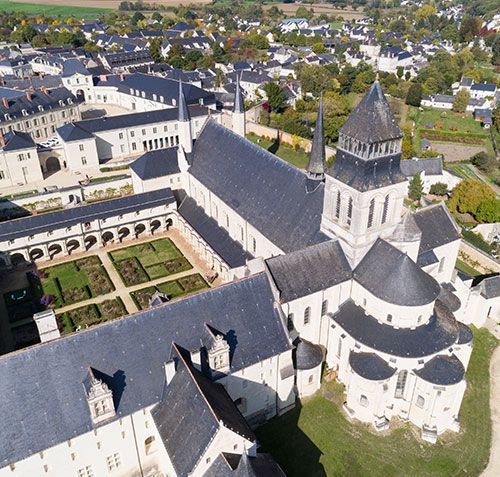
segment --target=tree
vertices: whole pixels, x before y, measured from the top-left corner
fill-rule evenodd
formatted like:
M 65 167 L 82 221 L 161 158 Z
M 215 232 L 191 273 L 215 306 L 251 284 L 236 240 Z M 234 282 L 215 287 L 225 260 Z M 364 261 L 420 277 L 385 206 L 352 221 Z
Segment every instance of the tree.
M 141 12 L 137 11 L 136 11 L 132 17 L 131 19 L 131 23 L 136 26 L 138 22 L 143 20 L 146 18 Z
M 427 25 L 429 24 L 432 17 L 437 15 L 436 14 L 436 8 L 433 6 L 429 4 L 424 4 L 422 7 L 417 10 L 415 15 L 416 23 L 423 23 Z
M 270 82 L 265 84 L 263 88 L 267 96 L 270 109 L 271 112 L 276 112 L 281 113 L 286 107 L 286 95 L 283 89 L 279 85 L 275 83 Z
M 442 196 L 447 194 L 448 192 L 448 188 L 447 184 L 441 182 L 437 182 L 437 183 L 431 185 L 430 190 L 430 194 Z
M 483 151 L 480 151 L 480 152 L 474 155 L 471 159 L 471 163 L 478 168 L 483 171 L 488 171 L 491 166 L 492 161 L 491 160 L 487 153 Z
M 421 179 L 419 174 L 415 174 L 412 178 L 409 183 L 408 195 L 410 199 L 416 201 L 420 200 L 421 197 L 423 192 L 423 183 Z
M 404 68 L 402 66 L 398 66 L 397 68 L 397 72 L 396 73 L 398 78 L 401 79 L 403 77 L 404 73 Z
M 493 223 L 500 222 L 500 199 L 495 198 L 491 198 L 483 201 L 479 205 L 477 209 L 476 218 L 479 221 L 485 223 Z
M 469 178 L 462 181 L 453 189 L 451 198 L 448 204 L 450 209 L 450 210 L 465 214 L 466 212 L 476 216 L 479 205 L 484 201 L 495 198 L 495 194 L 489 186 L 477 180 L 471 179 Z
M 332 81 L 333 77 L 329 71 L 325 67 L 318 65 L 301 65 L 298 69 L 298 78 L 301 84 L 302 89 L 304 93 L 309 92 L 318 97 L 320 93 L 331 89 Z
M 470 94 L 467 90 L 461 89 L 456 95 L 453 104 L 453 111 L 461 113 L 465 112 L 467 107 L 470 100 Z
M 412 83 L 408 91 L 406 98 L 406 104 L 417 107 L 420 107 L 421 102 L 422 98 L 422 85 L 418 83 Z
M 151 18 L 156 21 L 161 22 L 163 19 L 162 15 L 158 12 L 154 12 Z
M 481 27 L 482 19 L 469 16 L 464 16 L 461 23 L 459 31 L 460 40 L 465 43 L 470 42 L 473 38 L 479 34 Z

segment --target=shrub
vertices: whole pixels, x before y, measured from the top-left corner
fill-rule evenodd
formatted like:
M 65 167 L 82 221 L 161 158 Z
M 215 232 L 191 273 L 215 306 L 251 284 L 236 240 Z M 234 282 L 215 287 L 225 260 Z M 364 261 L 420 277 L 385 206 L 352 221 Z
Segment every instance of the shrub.
M 492 252 L 493 248 L 490 244 L 483 239 L 481 235 L 473 232 L 469 230 L 464 229 L 462 232 L 463 238 L 468 242 L 480 249 L 489 254 Z
M 490 157 L 486 152 L 482 151 L 472 156 L 471 161 L 472 164 L 477 167 L 481 170 L 486 172 L 491 168 L 492 164 L 491 158 Z
M 500 222 L 500 199 L 495 198 L 491 198 L 484 201 L 480 203 L 477 209 L 476 217 L 478 221 L 485 223 L 493 223 Z
M 430 194 L 439 195 L 446 195 L 448 192 L 448 187 L 445 183 L 437 182 L 439 183 L 432 184 L 430 188 Z
M 138 284 L 143 283 L 149 280 L 146 273 L 136 258 L 127 258 L 129 259 L 122 260 L 118 262 L 114 262 L 126 286 L 129 286 Z
M 207 285 L 205 281 L 200 274 L 194 274 L 178 279 L 179 284 L 183 287 L 186 292 L 187 293 L 195 291 L 200 290 L 207 287 Z

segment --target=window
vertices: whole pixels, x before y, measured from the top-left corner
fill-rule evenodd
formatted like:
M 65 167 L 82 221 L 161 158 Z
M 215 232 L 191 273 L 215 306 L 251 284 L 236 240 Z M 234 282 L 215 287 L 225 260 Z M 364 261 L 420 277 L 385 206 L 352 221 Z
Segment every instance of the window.
M 134 131 L 130 131 L 130 135 L 131 137 L 135 137 L 135 132 Z
M 94 476 L 92 468 L 92 466 L 88 465 L 90 466 L 87 466 L 78 470 L 78 477 L 92 477 Z
M 406 384 L 408 372 L 407 370 L 401 370 L 398 375 L 395 392 L 395 397 L 398 398 L 403 398 L 404 396 L 404 392 Z
M 347 224 L 350 225 L 351 223 L 353 207 L 353 201 L 352 197 L 349 197 L 347 213 Z
M 123 153 L 125 152 L 125 147 L 122 143 L 120 146 L 120 152 Z
M 146 129 L 142 129 L 142 134 L 143 136 L 146 135 Z
M 120 467 L 121 463 L 120 457 L 119 453 L 115 453 L 110 456 L 107 457 L 107 461 L 108 471 L 112 471 Z
M 5 179 L 5 172 L 1 170 L 0 171 L 0 180 Z
M 385 198 L 383 208 L 382 217 L 381 221 L 383 225 L 386 222 L 388 213 L 389 201 L 389 196 L 388 194 Z
M 311 384 L 313 383 L 314 376 L 312 375 L 310 375 L 308 379 L 308 383 Z
M 98 401 L 94 403 L 94 412 L 96 416 L 99 416 L 105 414 L 107 409 L 106 410 L 106 406 L 105 401 Z
M 343 338 L 339 337 L 338 341 L 337 352 L 336 354 L 338 358 L 339 357 L 341 356 L 342 346 L 342 339 Z
M 287 327 L 288 331 L 292 331 L 294 329 L 294 325 L 293 320 L 294 316 L 293 313 L 289 313 L 287 319 Z
M 328 300 L 324 300 L 322 303 L 321 312 L 321 316 L 327 315 L 326 314 L 328 310 Z
M 145 451 L 146 455 L 149 455 L 152 451 L 152 447 L 154 443 L 155 439 L 155 437 L 153 436 L 149 436 L 145 441 Z
M 420 408 L 423 408 L 425 404 L 425 400 L 420 394 L 417 398 L 416 402 L 416 406 Z
M 84 156 L 82 156 L 81 159 L 82 165 L 86 165 L 87 163 L 86 157 Z
M 445 264 L 445 257 L 442 257 L 439 264 L 439 273 L 440 273 L 444 270 Z
M 157 127 L 153 127 L 153 133 L 156 134 L 157 132 Z
M 368 403 L 368 399 L 365 395 L 361 395 L 359 401 L 361 406 L 366 407 L 368 406 L 369 402 Z
M 229 217 L 227 213 L 225 213 L 226 222 L 226 226 L 229 230 L 230 223 L 229 222 Z
M 123 139 L 124 135 L 123 137 L 123 132 L 120 132 L 119 135 L 119 139 Z
M 340 216 L 341 202 L 341 194 L 339 190 L 337 193 L 335 216 L 338 220 Z
M 387 317 L 387 322 L 392 322 L 393 316 L 392 318 L 392 314 L 388 314 Z
M 372 199 L 370 203 L 369 210 L 367 226 L 367 228 L 371 228 L 373 224 L 374 215 L 375 205 L 375 199 Z
M 206 459 L 206 464 L 209 464 L 211 462 L 211 458 L 209 457 L 207 458 Z
M 84 151 L 84 144 L 79 144 L 79 149 L 80 151 Z
M 168 130 L 168 125 L 164 125 L 164 132 L 167 132 Z
M 306 307 L 306 309 L 304 311 L 304 325 L 308 324 L 310 320 L 310 307 Z
M 252 249 L 253 253 L 256 253 L 256 239 L 254 238 L 252 238 Z
M 241 240 L 243 243 L 244 239 L 244 229 L 241 225 L 240 228 L 240 234 Z

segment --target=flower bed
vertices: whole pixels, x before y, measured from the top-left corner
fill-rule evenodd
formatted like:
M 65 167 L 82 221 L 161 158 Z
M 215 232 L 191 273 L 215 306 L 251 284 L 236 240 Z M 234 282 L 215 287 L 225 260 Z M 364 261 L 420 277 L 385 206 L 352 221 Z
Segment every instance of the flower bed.
M 149 281 L 149 278 L 137 259 L 138 258 L 129 258 L 114 263 L 122 279 L 126 286 L 130 286 L 135 285 Z
M 118 318 L 123 316 L 127 314 L 127 311 L 121 299 L 116 297 L 115 299 L 107 300 L 99 304 L 99 308 L 103 319 L 110 320 Z
M 175 259 L 165 262 L 165 267 L 169 275 L 178 273 L 192 269 L 192 266 L 186 258 L 182 257 L 180 258 Z
M 207 287 L 207 283 L 200 274 L 194 274 L 184 277 L 180 278 L 177 280 L 181 286 L 182 286 L 186 293 L 191 293 L 202 289 Z
M 135 291 L 130 294 L 137 306 L 141 309 L 145 309 L 149 307 L 149 302 L 152 296 L 156 291 L 156 287 L 148 287 L 143 289 Z
M 79 288 L 73 288 L 65 289 L 62 294 L 62 298 L 65 305 L 72 304 L 81 301 L 89 299 L 91 296 L 91 294 L 87 287 Z

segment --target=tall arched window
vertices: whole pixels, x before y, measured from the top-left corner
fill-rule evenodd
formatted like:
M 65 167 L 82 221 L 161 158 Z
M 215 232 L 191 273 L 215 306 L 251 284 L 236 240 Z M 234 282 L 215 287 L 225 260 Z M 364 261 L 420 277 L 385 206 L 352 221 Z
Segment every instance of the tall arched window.
M 347 224 L 350 225 L 351 223 L 353 208 L 353 201 L 352 197 L 349 197 L 348 203 L 347 214 Z
M 336 207 L 335 212 L 335 216 L 338 220 L 340 216 L 341 202 L 341 195 L 340 191 L 337 191 Z
M 149 436 L 151 437 L 146 438 L 145 443 L 145 454 L 148 455 L 152 452 L 153 445 L 155 440 L 155 437 L 153 436 Z
M 306 309 L 304 311 L 304 325 L 308 324 L 310 320 L 310 314 L 311 310 L 310 307 L 306 307 Z
M 388 213 L 389 201 L 389 196 L 388 194 L 385 198 L 383 207 L 382 218 L 382 224 L 384 224 L 386 222 Z
M 373 224 L 374 215 L 375 207 L 375 199 L 372 199 L 370 203 L 369 210 L 367 226 L 367 228 L 371 228 Z
M 395 392 L 395 397 L 398 398 L 403 398 L 404 396 L 404 392 L 406 384 L 408 372 L 407 370 L 401 370 L 398 375 Z

